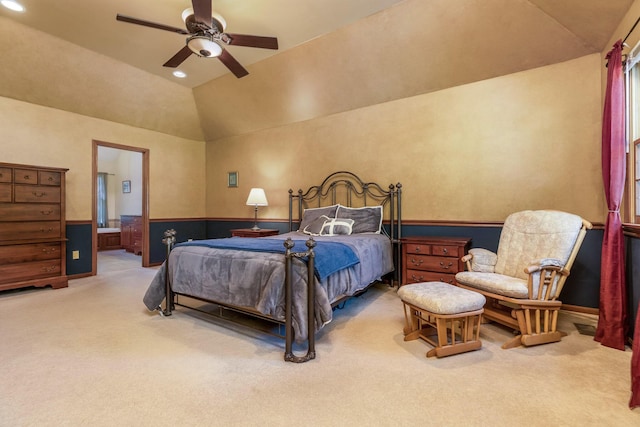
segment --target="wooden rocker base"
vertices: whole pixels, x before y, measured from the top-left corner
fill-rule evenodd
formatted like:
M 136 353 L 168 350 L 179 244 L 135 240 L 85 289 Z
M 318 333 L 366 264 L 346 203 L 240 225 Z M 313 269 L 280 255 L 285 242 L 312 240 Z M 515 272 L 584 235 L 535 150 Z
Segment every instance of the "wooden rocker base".
M 410 341 L 420 338 L 435 347 L 426 353 L 426 357 L 443 357 L 480 349 L 482 345 L 479 337 L 480 327 L 483 309 L 470 312 L 451 314 L 435 314 L 403 301 L 405 310 L 406 325 L 404 329 L 404 341 Z

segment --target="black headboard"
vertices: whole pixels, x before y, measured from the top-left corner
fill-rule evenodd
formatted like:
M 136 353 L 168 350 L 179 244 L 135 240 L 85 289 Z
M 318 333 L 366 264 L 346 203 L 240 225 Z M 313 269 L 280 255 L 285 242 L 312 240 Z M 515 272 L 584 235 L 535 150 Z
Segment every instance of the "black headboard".
M 294 222 L 298 224 L 301 220 L 304 209 L 333 205 L 338 203 L 350 207 L 357 207 L 383 205 L 384 221 L 388 226 L 384 233 L 395 243 L 401 238 L 401 199 L 402 187 L 400 183 L 390 184 L 385 188 L 374 182 L 365 182 L 353 173 L 345 171 L 339 171 L 331 174 L 319 185 L 312 186 L 306 191 L 299 189 L 295 195 L 293 189 L 289 189 L 289 230 L 292 231 Z

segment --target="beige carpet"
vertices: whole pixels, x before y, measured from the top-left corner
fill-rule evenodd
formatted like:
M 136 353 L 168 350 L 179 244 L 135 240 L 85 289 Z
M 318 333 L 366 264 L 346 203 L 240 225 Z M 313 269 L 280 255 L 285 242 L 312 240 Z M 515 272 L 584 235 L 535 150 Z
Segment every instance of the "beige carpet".
M 569 335 L 560 343 L 530 348 L 500 349 L 510 333 L 495 326 L 484 326 L 482 350 L 441 359 L 426 359 L 427 344 L 421 341 L 402 342 L 403 308 L 394 290 L 381 285 L 345 305 L 317 338 L 317 359 L 300 365 L 282 361 L 283 342 L 277 338 L 209 322 L 181 310 L 168 319 L 146 311 L 141 299 L 156 270 L 139 268 L 138 259 L 119 270 L 102 269 L 98 276 L 70 281 L 69 288 L 59 290 L 45 289 L 0 293 L 0 426 L 277 426 L 281 425 L 350 426 L 516 426 L 640 426 L 640 410 L 630 411 L 627 405 L 630 395 L 630 350 L 622 352 L 600 346 L 589 336 L 578 333 L 573 323 L 595 324 L 592 317 L 563 313 L 562 324 Z

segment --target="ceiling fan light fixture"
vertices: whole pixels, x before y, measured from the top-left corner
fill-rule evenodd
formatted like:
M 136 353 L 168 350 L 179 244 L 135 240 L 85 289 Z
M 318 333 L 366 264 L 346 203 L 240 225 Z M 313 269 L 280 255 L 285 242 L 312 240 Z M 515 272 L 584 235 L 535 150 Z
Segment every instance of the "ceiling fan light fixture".
M 213 12 L 212 15 L 212 23 L 217 27 L 220 32 L 224 32 L 227 24 L 226 21 L 220 14 Z M 183 11 L 181 16 L 184 23 L 186 24 L 189 17 L 193 16 L 195 13 L 192 8 L 188 8 Z
M 184 72 L 180 70 L 175 70 L 172 74 L 177 78 L 186 78 L 187 76 L 188 75 Z
M 18 12 L 24 12 L 25 10 L 24 6 L 22 5 L 18 2 L 14 0 L 2 0 L 0 3 L 3 6 L 11 10 Z
M 204 57 L 215 57 L 219 56 L 222 52 L 222 47 L 207 36 L 199 35 L 188 37 L 187 41 L 187 45 L 196 55 Z
M 194 15 L 194 11 L 192 8 L 188 8 L 183 11 L 181 16 L 183 21 L 184 22 L 186 23 L 188 17 L 192 15 Z

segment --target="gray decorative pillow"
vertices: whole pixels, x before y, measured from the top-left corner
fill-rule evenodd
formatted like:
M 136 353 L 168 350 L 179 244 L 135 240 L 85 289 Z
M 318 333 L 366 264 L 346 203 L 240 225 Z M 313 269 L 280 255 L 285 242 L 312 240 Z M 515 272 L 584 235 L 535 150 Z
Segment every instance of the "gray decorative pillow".
M 343 235 L 348 235 L 352 234 L 352 228 L 355 220 L 349 219 L 343 219 L 331 218 L 326 220 L 320 233 L 320 235 L 326 236 Z
M 320 236 L 326 221 L 331 219 L 325 215 L 321 215 L 313 220 L 313 221 L 302 230 L 304 233 L 309 234 L 313 236 Z
M 336 211 L 339 205 L 335 203 L 335 205 L 325 207 L 304 209 L 303 213 L 302 218 L 299 228 L 299 230 L 304 232 L 304 229 L 320 216 L 324 215 L 330 218 L 334 218 L 336 215 Z
M 362 233 L 375 233 L 379 234 L 381 230 L 383 215 L 383 206 L 375 206 L 356 208 L 350 208 L 340 205 L 337 210 L 336 218 L 343 219 L 350 219 L 354 220 L 352 231 L 353 234 Z

